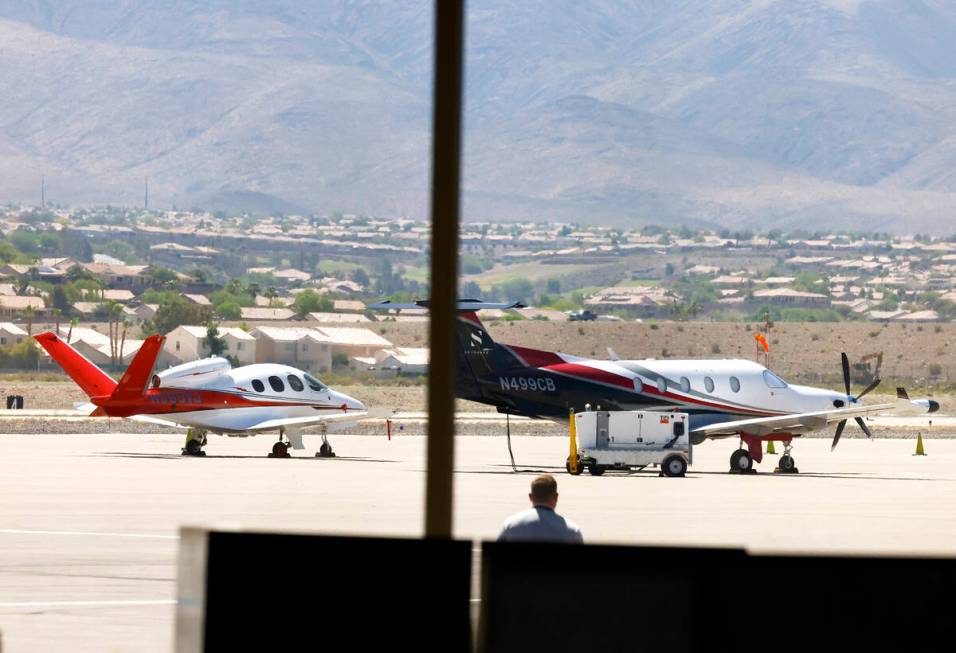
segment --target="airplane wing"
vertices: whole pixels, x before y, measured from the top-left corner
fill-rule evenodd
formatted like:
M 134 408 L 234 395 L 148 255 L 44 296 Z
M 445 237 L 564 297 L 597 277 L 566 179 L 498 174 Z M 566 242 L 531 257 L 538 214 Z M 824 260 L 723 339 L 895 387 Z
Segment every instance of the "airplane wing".
M 375 419 L 387 417 L 396 411 L 383 408 L 374 408 L 367 411 L 352 411 L 322 415 L 318 414 L 304 417 L 270 419 L 250 424 L 243 425 L 242 427 L 235 426 L 231 427 L 236 430 L 255 431 L 277 430 L 281 427 L 302 426 L 321 423 L 333 423 L 350 422 L 369 419 Z
M 186 426 L 173 421 L 156 417 L 152 415 L 134 415 L 127 418 L 135 421 L 179 428 L 189 428 Z
M 933 400 L 923 399 L 912 400 L 902 391 L 897 402 L 854 406 L 824 411 L 802 413 L 778 416 L 751 418 L 716 423 L 691 429 L 691 433 L 710 437 L 729 436 L 745 433 L 753 435 L 770 435 L 776 433 L 799 433 L 821 429 L 830 423 L 890 410 L 906 413 L 932 413 L 939 409 L 939 404 Z

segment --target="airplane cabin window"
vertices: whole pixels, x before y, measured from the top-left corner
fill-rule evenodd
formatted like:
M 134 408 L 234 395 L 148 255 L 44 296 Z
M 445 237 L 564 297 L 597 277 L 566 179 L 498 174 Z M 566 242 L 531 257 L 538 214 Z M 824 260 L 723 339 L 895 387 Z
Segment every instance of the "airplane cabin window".
M 289 385 L 293 390 L 297 392 L 301 392 L 304 390 L 304 386 L 301 380 L 296 376 L 291 374 L 286 377 Z
M 657 388 L 660 393 L 665 393 L 667 389 L 667 383 L 665 377 L 659 377 L 657 381 Z
M 690 380 L 686 377 L 680 377 L 680 389 L 684 392 L 689 392 L 691 388 L 690 387 Z
M 768 370 L 763 371 L 763 377 L 767 386 L 773 389 L 782 389 L 788 387 L 786 382 Z
M 326 390 L 325 385 L 320 381 L 314 377 L 308 374 L 304 374 L 305 381 L 313 391 L 317 391 L 318 392 Z
M 708 376 L 704 380 L 705 388 L 708 393 L 712 393 L 715 387 L 714 382 L 712 378 Z
M 740 388 L 740 382 L 737 377 L 731 376 L 729 380 L 731 389 L 734 393 L 739 392 Z
M 275 392 L 284 392 L 285 388 L 283 381 L 277 376 L 269 376 L 268 380 L 271 387 Z
M 253 389 L 257 392 L 264 392 L 265 388 L 264 383 L 260 380 L 256 379 L 252 381 L 252 385 Z
M 635 392 L 640 393 L 643 391 L 643 385 L 642 381 L 638 378 L 635 378 L 633 381 Z

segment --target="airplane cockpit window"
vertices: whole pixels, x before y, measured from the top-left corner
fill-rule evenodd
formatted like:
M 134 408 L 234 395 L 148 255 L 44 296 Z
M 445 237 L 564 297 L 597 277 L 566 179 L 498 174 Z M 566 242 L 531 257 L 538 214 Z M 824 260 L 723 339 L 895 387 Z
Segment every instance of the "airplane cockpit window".
M 773 389 L 780 389 L 788 387 L 786 382 L 779 377 L 768 370 L 763 371 L 763 377 L 767 386 Z
M 736 393 L 740 391 L 740 382 L 738 378 L 732 375 L 729 380 L 730 386 L 732 391 Z
M 704 378 L 704 382 L 705 388 L 708 393 L 713 393 L 715 386 L 714 382 L 712 378 L 708 376 Z
M 320 381 L 314 377 L 308 374 L 304 374 L 305 381 L 313 391 L 317 391 L 318 392 L 326 390 L 326 386 Z
M 271 387 L 275 392 L 283 392 L 285 388 L 283 381 L 277 376 L 269 376 L 268 380 Z
M 289 385 L 293 390 L 297 392 L 301 392 L 304 390 L 304 386 L 301 380 L 298 376 L 291 374 L 286 377 Z
M 265 391 L 265 387 L 262 381 L 255 378 L 251 383 L 254 390 L 260 393 Z
M 686 377 L 680 377 L 680 388 L 684 393 L 689 392 L 691 388 L 689 379 Z

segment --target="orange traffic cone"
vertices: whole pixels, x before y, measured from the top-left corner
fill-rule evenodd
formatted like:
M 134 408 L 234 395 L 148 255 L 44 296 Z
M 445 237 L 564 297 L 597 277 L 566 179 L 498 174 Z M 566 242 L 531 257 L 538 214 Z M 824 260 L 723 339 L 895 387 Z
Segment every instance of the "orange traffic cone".
M 773 440 L 768 440 L 767 442 L 767 446 L 766 453 L 769 455 L 777 455 L 777 452 L 775 451 L 774 442 Z
M 921 432 L 918 432 L 918 438 L 915 453 L 912 455 L 917 456 L 926 456 L 922 439 Z

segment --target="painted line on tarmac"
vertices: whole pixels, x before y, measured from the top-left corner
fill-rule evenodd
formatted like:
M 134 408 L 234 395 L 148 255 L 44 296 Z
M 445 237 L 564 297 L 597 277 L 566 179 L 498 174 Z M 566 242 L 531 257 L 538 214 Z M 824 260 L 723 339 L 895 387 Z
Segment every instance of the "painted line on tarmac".
M 76 531 L 60 531 L 38 530 L 12 529 L 0 529 L 0 534 L 41 535 L 84 536 L 111 537 L 141 538 L 152 539 L 169 539 L 176 540 L 180 539 L 178 535 L 160 534 L 138 533 L 100 532 Z
M 20 608 L 43 607 L 84 607 L 117 606 L 158 605 L 169 605 L 178 603 L 175 599 L 164 599 L 162 600 L 100 600 L 78 601 L 39 601 L 17 602 L 0 602 L 0 608 Z

